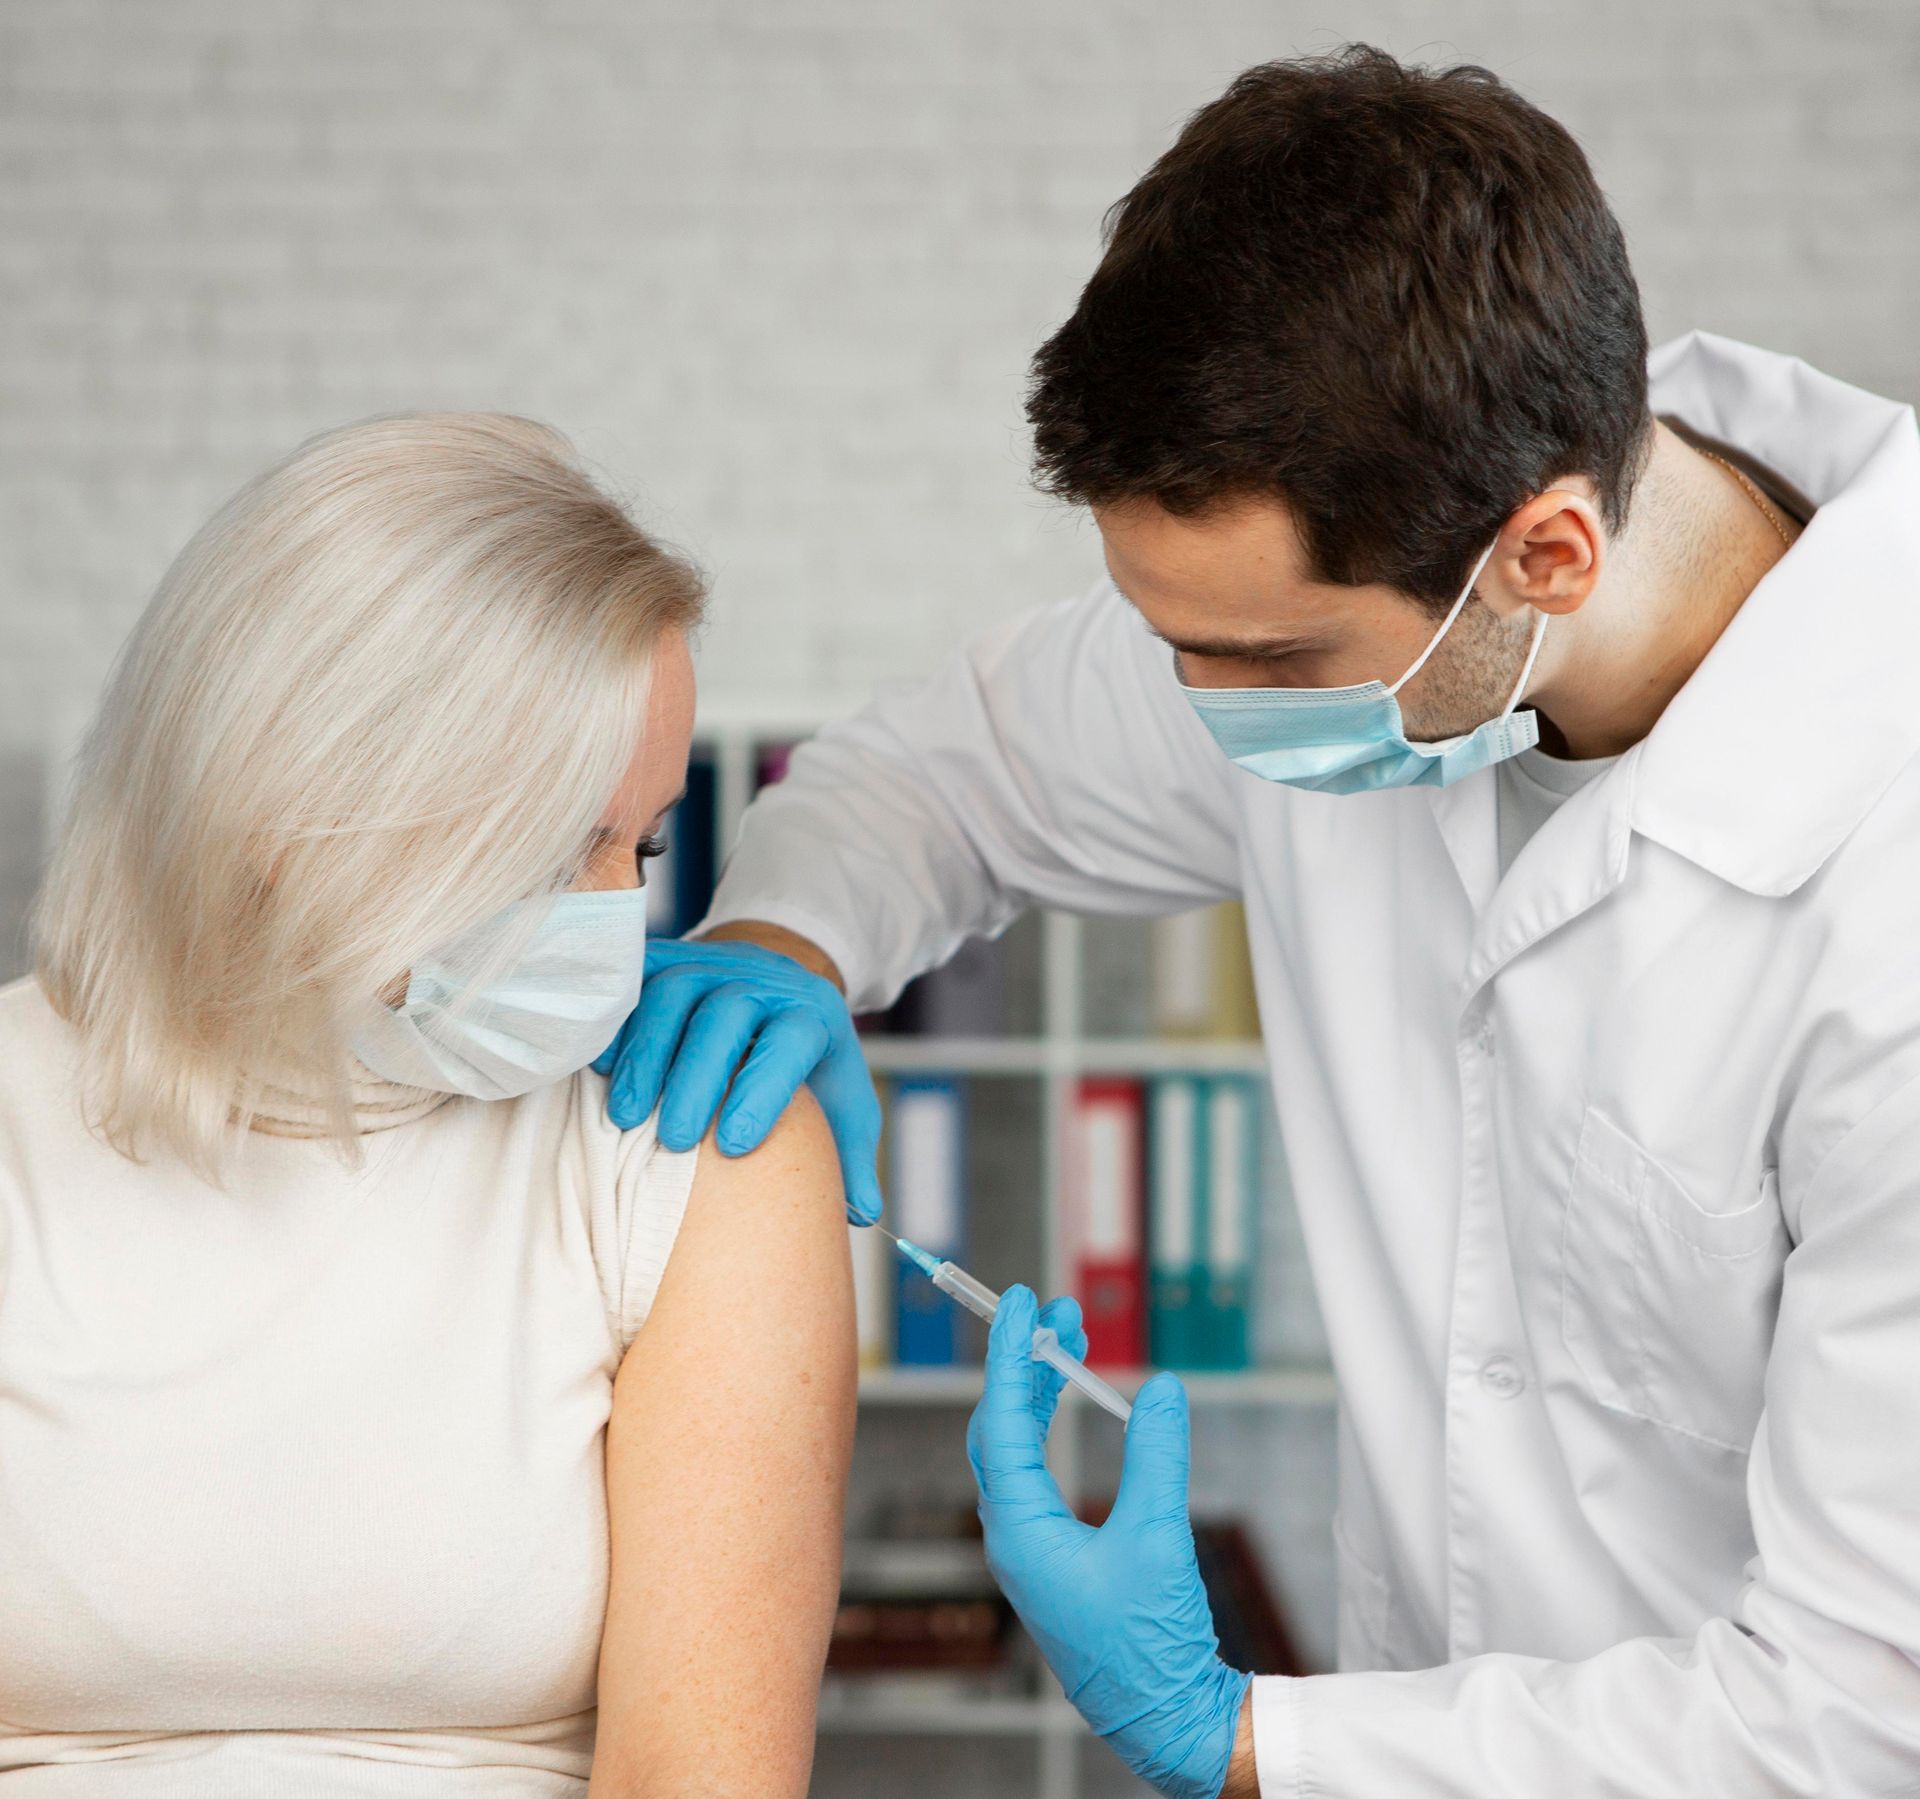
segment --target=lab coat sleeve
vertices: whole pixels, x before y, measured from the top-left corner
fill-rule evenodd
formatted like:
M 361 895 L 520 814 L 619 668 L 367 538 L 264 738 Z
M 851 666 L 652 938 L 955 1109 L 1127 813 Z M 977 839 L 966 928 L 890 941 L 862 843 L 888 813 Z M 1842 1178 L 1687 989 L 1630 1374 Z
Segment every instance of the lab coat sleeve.
M 798 931 L 834 957 L 856 1011 L 887 1005 L 911 976 L 944 960 L 969 936 L 996 933 L 1033 904 L 1106 914 L 1167 914 L 1238 893 L 1239 862 L 1230 783 L 1237 775 L 1180 694 L 1170 652 L 1109 582 L 1080 599 L 1030 611 L 975 636 L 929 680 L 893 692 L 797 749 L 785 778 L 753 802 L 702 928 L 750 917 Z
M 1706 1794 L 1769 1799 L 1920 1794 L 1920 1251 L 1920 1081 L 1908 1081 L 1852 1128 L 1810 1176 L 1797 1208 L 1798 1240 L 1786 1263 L 1762 1419 L 1750 1454 L 1747 1487 L 1757 1549 L 1730 1611 L 1687 1638 L 1627 1640 L 1577 1664 L 1490 1653 L 1431 1670 L 1256 1680 L 1254 1691 L 1256 1762 L 1262 1799 L 1699 1799 Z

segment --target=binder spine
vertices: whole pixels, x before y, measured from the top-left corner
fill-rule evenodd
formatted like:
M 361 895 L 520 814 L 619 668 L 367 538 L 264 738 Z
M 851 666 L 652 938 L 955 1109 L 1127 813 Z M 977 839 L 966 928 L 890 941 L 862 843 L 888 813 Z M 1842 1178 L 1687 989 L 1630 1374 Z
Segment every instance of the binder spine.
M 697 747 L 688 764 L 685 796 L 666 821 L 662 832 L 667 844 L 666 854 L 654 861 L 647 873 L 649 935 L 658 938 L 676 938 L 697 923 L 710 905 L 716 881 L 718 770 L 712 755 Z
M 964 1218 L 964 1092 L 959 1081 L 946 1077 L 903 1077 L 893 1084 L 889 1128 L 892 1168 L 892 1196 L 901 1234 L 941 1258 L 965 1263 Z M 902 1366 L 946 1365 L 956 1361 L 959 1347 L 955 1308 L 918 1270 L 894 1259 L 895 1359 Z
M 1210 1079 L 1206 1101 L 1207 1189 L 1205 1240 L 1205 1279 L 1201 1327 L 1205 1365 L 1216 1370 L 1241 1370 L 1251 1365 L 1251 1315 L 1254 1236 L 1257 1225 L 1259 1095 L 1253 1083 L 1244 1077 L 1228 1076 Z
M 1188 1076 L 1164 1076 L 1150 1086 L 1148 1119 L 1149 1359 L 1158 1366 L 1176 1368 L 1194 1366 L 1198 1353 L 1195 1325 L 1201 1298 L 1201 1277 L 1198 1202 L 1202 1183 L 1199 1085 Z
M 1071 1107 L 1068 1169 L 1075 1283 L 1086 1323 L 1089 1365 L 1136 1366 L 1145 1358 L 1145 1302 L 1143 1152 L 1143 1093 L 1138 1081 L 1092 1079 L 1079 1082 Z

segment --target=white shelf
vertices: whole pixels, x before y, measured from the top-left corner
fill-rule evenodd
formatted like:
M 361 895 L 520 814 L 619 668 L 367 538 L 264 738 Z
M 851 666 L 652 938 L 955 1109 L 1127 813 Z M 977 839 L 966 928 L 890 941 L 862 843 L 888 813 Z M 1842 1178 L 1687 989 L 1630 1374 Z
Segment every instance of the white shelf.
M 990 1037 L 923 1037 L 872 1032 L 860 1037 L 869 1066 L 877 1073 L 931 1071 L 985 1074 L 1026 1074 L 1232 1072 L 1264 1074 L 1267 1060 L 1259 1041 L 1106 1038 Z
M 816 1728 L 823 1734 L 861 1734 L 1011 1736 L 1083 1732 L 1086 1727 L 1073 1708 L 1062 1699 L 1015 1698 L 955 1699 L 876 1697 L 870 1700 L 836 1691 L 822 1697 Z M 844 1677 L 848 1686 L 856 1677 Z
M 1177 1371 L 1193 1403 L 1218 1406 L 1251 1405 L 1325 1406 L 1337 1401 L 1337 1387 L 1331 1368 L 1307 1365 L 1258 1368 L 1237 1372 Z M 976 1365 L 947 1368 L 882 1368 L 863 1371 L 858 1381 L 861 1403 L 889 1405 L 970 1405 L 978 1399 L 982 1385 L 982 1372 Z M 1101 1370 L 1102 1376 L 1130 1398 L 1154 1369 Z M 1078 1389 L 1067 1388 L 1062 1401 L 1068 1408 L 1085 1401 Z

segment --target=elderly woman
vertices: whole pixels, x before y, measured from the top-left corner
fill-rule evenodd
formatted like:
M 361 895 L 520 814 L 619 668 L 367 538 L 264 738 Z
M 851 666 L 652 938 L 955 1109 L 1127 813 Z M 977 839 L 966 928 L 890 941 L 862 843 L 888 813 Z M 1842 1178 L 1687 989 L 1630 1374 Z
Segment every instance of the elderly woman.
M 644 863 L 683 784 L 694 702 L 687 636 L 703 605 L 697 576 L 646 537 L 545 428 L 503 415 L 407 415 L 325 434 L 240 492 L 185 548 L 142 619 L 105 699 L 38 917 L 36 977 L 0 991 L 0 1773 L 8 1796 L 465 1798 L 566 1794 L 772 1798 L 806 1791 L 818 1683 L 835 1596 L 854 1389 L 848 1246 L 830 1138 L 807 1102 L 751 1157 L 662 1150 L 650 1127 L 616 1132 L 590 1064 L 637 998 L 644 957 Z

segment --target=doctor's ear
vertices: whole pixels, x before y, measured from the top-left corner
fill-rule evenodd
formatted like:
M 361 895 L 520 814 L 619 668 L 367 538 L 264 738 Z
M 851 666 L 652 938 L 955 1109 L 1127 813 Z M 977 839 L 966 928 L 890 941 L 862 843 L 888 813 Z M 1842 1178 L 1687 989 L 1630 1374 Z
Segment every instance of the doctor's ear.
M 1607 537 L 1598 506 L 1585 484 L 1570 483 L 1541 492 L 1511 515 L 1479 584 L 1482 601 L 1498 616 L 1509 616 L 1527 605 L 1552 616 L 1574 613 L 1587 600 L 1597 582 L 1605 560 Z

